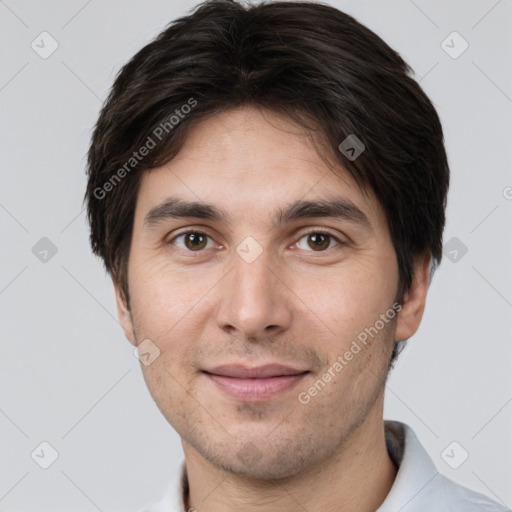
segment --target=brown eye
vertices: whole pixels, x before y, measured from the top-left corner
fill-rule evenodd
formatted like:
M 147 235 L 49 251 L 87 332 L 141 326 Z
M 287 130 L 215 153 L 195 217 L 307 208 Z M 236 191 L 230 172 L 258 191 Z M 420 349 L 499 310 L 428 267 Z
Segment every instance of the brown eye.
M 316 252 L 321 252 L 331 247 L 329 247 L 334 239 L 338 244 L 339 240 L 335 237 L 329 233 L 317 232 L 310 232 L 302 236 L 301 239 L 307 238 L 307 246 L 311 249 Z M 300 248 L 300 240 L 298 246 Z
M 188 231 L 180 234 L 175 237 L 171 240 L 171 243 L 175 243 L 178 239 L 183 239 L 183 245 L 175 244 L 179 247 L 192 252 L 198 252 L 204 249 L 207 245 L 209 237 L 205 233 L 192 231 Z
M 200 233 L 188 233 L 185 237 L 185 244 L 189 250 L 200 250 L 204 248 L 206 244 L 207 239 L 205 235 Z

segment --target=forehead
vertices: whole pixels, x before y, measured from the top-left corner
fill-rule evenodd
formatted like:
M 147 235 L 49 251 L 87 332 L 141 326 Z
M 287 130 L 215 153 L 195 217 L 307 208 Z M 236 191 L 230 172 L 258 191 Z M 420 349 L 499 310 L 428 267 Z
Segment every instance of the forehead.
M 300 200 L 317 200 L 339 198 L 353 204 L 371 219 L 377 219 L 384 214 L 374 194 L 368 190 L 361 190 L 346 170 L 339 164 L 333 166 L 328 159 L 322 157 L 305 130 L 283 114 L 251 107 L 243 107 L 221 113 L 200 121 L 191 128 L 178 155 L 163 166 L 146 172 L 142 177 L 139 193 L 136 216 L 146 215 L 149 210 L 162 203 L 170 196 L 182 198 L 189 202 L 201 202 L 217 205 L 219 210 L 231 210 L 234 216 L 250 213 L 275 224 L 276 218 L 275 212 L 285 204 Z

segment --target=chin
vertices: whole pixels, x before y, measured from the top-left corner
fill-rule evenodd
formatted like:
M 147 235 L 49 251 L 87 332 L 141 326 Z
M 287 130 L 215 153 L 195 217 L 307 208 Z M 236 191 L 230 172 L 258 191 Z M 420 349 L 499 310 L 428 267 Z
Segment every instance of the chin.
M 264 439 L 258 439 L 254 441 L 247 441 L 240 443 L 235 447 L 231 444 L 212 453 L 202 453 L 205 458 L 213 465 L 226 472 L 243 478 L 247 478 L 252 480 L 271 481 L 281 480 L 296 476 L 299 473 L 306 471 L 309 467 L 322 459 L 322 454 L 317 450 L 305 451 L 303 445 L 299 447 L 285 443 L 280 447 L 272 445 Z

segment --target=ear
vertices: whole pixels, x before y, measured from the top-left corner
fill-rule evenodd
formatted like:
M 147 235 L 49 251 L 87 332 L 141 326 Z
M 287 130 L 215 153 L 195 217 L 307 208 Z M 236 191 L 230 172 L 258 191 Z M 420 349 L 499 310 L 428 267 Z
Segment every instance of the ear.
M 123 292 L 119 283 L 118 283 L 113 276 L 112 279 L 115 291 L 118 316 L 119 320 L 124 331 L 126 337 L 132 345 L 137 346 L 135 334 L 132 319 L 131 313 L 126 300 Z
M 423 315 L 429 283 L 431 257 L 429 253 L 425 255 L 419 255 L 414 258 L 414 272 L 410 289 L 405 293 L 401 308 L 398 317 L 395 337 L 396 341 L 408 340 L 418 329 Z

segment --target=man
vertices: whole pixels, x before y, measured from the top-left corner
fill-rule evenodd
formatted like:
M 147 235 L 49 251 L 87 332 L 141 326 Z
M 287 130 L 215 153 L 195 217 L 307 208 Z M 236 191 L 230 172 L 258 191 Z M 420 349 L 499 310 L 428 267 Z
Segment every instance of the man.
M 174 22 L 121 70 L 99 117 L 89 150 L 87 199 L 93 251 L 102 257 L 115 286 L 119 317 L 128 340 L 139 349 L 144 377 L 156 404 L 181 437 L 185 459 L 161 501 L 147 510 L 151 512 L 206 511 L 337 511 L 341 512 L 498 511 L 507 509 L 439 474 L 408 425 L 383 420 L 384 386 L 389 371 L 404 342 L 416 332 L 422 317 L 429 280 L 440 260 L 449 175 L 441 125 L 432 104 L 414 80 L 406 63 L 376 35 L 347 15 L 327 5 L 302 2 L 266 3 L 245 7 L 232 0 L 211 0 Z

